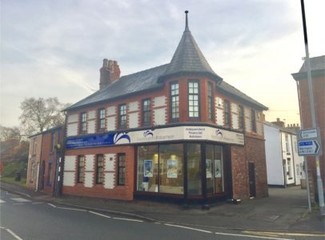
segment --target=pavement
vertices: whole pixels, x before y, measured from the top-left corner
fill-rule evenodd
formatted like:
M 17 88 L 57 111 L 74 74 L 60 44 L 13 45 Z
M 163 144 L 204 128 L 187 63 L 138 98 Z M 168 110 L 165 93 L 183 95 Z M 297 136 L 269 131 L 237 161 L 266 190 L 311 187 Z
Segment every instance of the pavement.
M 285 233 L 308 234 L 315 234 L 325 237 L 325 216 L 320 214 L 319 208 L 315 207 L 309 213 L 308 208 L 307 195 L 306 190 L 296 186 L 284 188 L 269 188 L 269 197 L 246 200 L 238 204 L 222 202 L 210 207 L 209 209 L 203 209 L 198 206 L 184 206 L 167 203 L 162 203 L 143 201 L 124 201 L 101 199 L 85 197 L 67 196 L 53 197 L 44 193 L 31 190 L 19 185 L 5 183 L 1 183 L 0 187 L 6 191 L 15 193 L 34 200 L 48 202 L 53 204 L 85 209 L 110 214 L 116 214 L 128 217 L 140 219 L 147 221 L 184 225 L 192 227 L 217 230 L 259 231 L 264 232 L 268 231 Z

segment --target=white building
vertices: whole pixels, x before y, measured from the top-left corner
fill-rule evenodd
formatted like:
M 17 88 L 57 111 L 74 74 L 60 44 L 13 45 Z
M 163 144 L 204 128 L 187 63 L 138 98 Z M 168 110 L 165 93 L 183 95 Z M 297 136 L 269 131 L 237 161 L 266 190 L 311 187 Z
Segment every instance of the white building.
M 298 156 L 297 143 L 297 135 L 295 131 L 289 129 L 284 127 L 284 123 L 279 120 L 275 123 L 264 122 L 265 147 L 267 170 L 267 177 L 268 185 L 281 186 L 285 187 L 288 185 L 300 185 L 302 179 L 305 179 L 304 166 L 303 157 Z

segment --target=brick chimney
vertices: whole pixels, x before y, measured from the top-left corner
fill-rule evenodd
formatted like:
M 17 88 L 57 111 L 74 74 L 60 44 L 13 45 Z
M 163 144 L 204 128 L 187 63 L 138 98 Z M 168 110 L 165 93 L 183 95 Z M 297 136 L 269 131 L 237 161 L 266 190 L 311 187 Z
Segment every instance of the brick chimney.
M 100 69 L 100 89 L 102 89 L 120 78 L 120 70 L 119 66 L 116 61 L 105 59 L 103 59 L 103 65 Z
M 276 125 L 280 127 L 283 127 L 284 129 L 285 125 L 284 121 L 281 121 L 280 118 L 275 119 L 278 121 L 274 122 L 271 122 L 271 123 Z

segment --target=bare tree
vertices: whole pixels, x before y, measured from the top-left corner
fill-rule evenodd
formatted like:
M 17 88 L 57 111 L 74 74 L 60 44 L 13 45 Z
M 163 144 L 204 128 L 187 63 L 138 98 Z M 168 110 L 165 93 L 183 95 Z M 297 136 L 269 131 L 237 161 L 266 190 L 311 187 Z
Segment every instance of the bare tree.
M 22 113 L 20 116 L 22 130 L 26 135 L 30 135 L 34 134 L 38 132 L 42 132 L 51 128 L 57 126 L 64 124 L 65 117 L 62 111 L 67 105 L 60 103 L 56 97 L 52 98 L 46 98 L 48 99 L 40 98 L 37 99 L 33 98 L 27 98 L 21 103 L 21 107 Z
M 15 139 L 19 141 L 21 140 L 21 136 L 20 129 L 18 127 L 14 127 L 10 128 L 11 127 L 5 127 L 0 125 L 0 141 L 6 141 L 11 139 Z

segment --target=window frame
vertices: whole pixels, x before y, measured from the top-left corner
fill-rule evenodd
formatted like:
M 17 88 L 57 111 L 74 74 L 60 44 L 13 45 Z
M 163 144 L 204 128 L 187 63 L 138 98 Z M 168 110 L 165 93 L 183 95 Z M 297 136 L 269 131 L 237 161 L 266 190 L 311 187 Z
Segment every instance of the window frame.
M 251 109 L 251 128 L 252 132 L 256 132 L 255 133 L 257 132 L 256 116 L 256 111 L 253 109 Z
M 243 105 L 238 105 L 238 125 L 239 129 L 244 131 L 245 129 L 245 110 Z
M 103 184 L 104 182 L 104 155 L 102 154 L 97 154 L 96 157 L 96 176 L 95 181 L 96 179 L 96 184 Z M 98 163 L 101 161 L 101 164 Z
M 179 82 L 173 82 L 171 83 L 170 84 L 170 116 L 171 122 L 178 122 L 180 117 L 180 113 L 179 104 L 180 101 L 179 96 Z
M 120 104 L 118 107 L 118 127 L 119 129 L 123 129 L 127 128 L 127 105 L 125 104 Z
M 87 132 L 87 112 L 84 112 L 80 113 L 80 131 L 78 131 L 82 134 L 88 133 Z
M 215 116 L 215 112 L 214 105 L 215 107 L 214 101 L 214 97 L 213 84 L 212 82 L 208 82 L 208 92 L 207 96 L 208 106 L 208 119 L 212 121 L 214 121 Z
M 77 183 L 84 183 L 85 181 L 85 156 L 83 155 L 79 155 L 77 159 Z
M 189 79 L 187 84 L 188 90 L 188 118 L 194 120 L 196 120 L 200 118 L 200 87 L 199 80 L 197 80 L 191 79 L 190 81 Z
M 105 108 L 102 108 L 98 109 L 98 131 L 102 131 L 105 130 L 106 126 L 106 110 Z
M 231 105 L 229 100 L 226 99 L 225 98 L 223 103 L 224 105 L 223 111 L 224 115 L 224 126 L 230 128 L 231 128 Z
M 120 186 L 125 186 L 126 184 L 126 154 L 124 153 L 118 153 L 117 156 L 117 185 Z
M 150 126 L 151 124 L 152 119 L 151 114 L 151 99 L 149 98 L 145 99 L 143 99 L 142 102 L 142 126 Z

